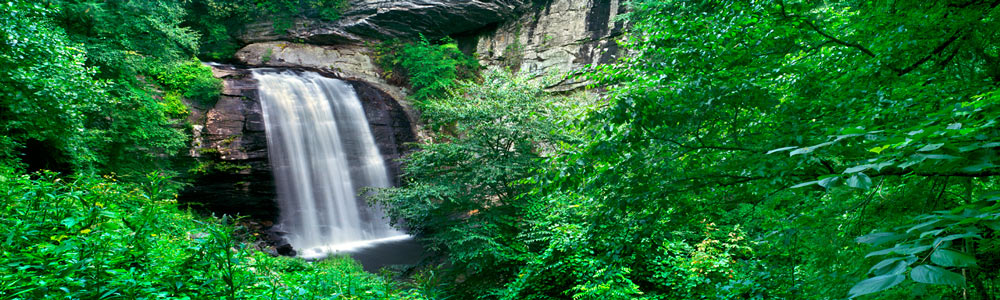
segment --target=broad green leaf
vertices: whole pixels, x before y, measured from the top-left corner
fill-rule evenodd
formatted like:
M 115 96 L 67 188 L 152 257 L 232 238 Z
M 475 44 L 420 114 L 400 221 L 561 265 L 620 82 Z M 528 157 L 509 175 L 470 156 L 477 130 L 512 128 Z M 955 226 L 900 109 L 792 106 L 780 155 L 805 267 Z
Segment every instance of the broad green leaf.
M 892 165 L 896 163 L 895 162 L 894 160 L 890 160 L 890 161 L 883 162 L 876 164 L 874 168 L 878 171 L 880 171 L 884 168 Z
M 938 143 L 936 144 L 929 144 L 917 150 L 919 152 L 926 152 L 936 150 L 940 148 L 945 144 L 941 143 Z
M 967 238 L 981 238 L 983 237 L 978 234 L 974 233 L 965 233 L 961 234 L 954 234 L 938 238 L 935 240 L 934 244 L 937 245 L 943 242 L 950 241 L 958 239 Z
M 880 146 L 869 149 L 869 152 L 873 152 L 877 154 L 879 154 L 883 151 L 891 146 L 892 145 L 882 145 L 884 146 Z
M 943 229 L 939 229 L 937 230 L 933 230 L 924 232 L 920 234 L 920 238 L 923 238 L 929 235 L 931 236 L 935 236 L 938 234 L 939 234 L 945 230 Z
M 982 163 L 975 165 L 968 166 L 961 169 L 962 171 L 967 172 L 973 173 L 983 171 L 983 170 L 997 167 L 998 166 L 991 163 L 987 162 L 986 163 Z
M 921 223 L 910 228 L 905 232 L 908 233 L 915 231 L 922 231 L 926 228 L 927 228 L 936 223 L 941 221 L 941 219 L 932 219 L 932 220 Z
M 979 149 L 983 147 L 982 146 L 980 143 L 974 143 L 972 144 L 960 147 L 957 149 L 961 152 L 966 152 Z
M 933 247 L 929 245 L 924 245 L 926 246 L 919 246 L 902 248 L 893 252 L 905 255 L 911 255 L 923 252 L 931 249 Z
M 873 277 L 862 281 L 851 288 L 849 292 L 852 298 L 864 295 L 878 292 L 886 290 L 895 286 L 902 282 L 906 277 L 903 275 L 885 275 Z
M 865 256 L 866 258 L 874 256 L 879 256 L 889 254 L 898 249 L 899 248 L 893 247 L 895 248 L 890 248 L 871 252 L 869 253 Z
M 960 159 L 961 157 L 951 155 L 941 154 L 927 154 L 923 156 L 928 159 L 943 160 L 949 160 Z
M 846 128 L 840 132 L 844 135 L 847 136 L 851 136 L 856 135 L 863 134 L 867 132 L 863 127 L 855 127 L 851 128 Z
M 830 141 L 832 142 L 827 142 L 807 147 L 800 148 L 790 152 L 790 156 L 793 156 L 801 154 L 806 154 L 812 152 L 817 149 L 823 147 L 833 144 L 834 142 Z
M 926 160 L 927 158 L 926 156 L 922 155 L 912 155 L 909 160 L 904 163 L 900 164 L 898 167 L 902 169 L 905 169 L 922 162 Z
M 878 263 L 869 270 L 869 273 L 872 273 L 877 276 L 885 275 L 890 274 L 901 274 L 905 272 L 909 264 L 904 258 L 900 257 L 896 257 L 892 258 L 888 258 Z
M 863 173 L 857 173 L 850 177 L 846 182 L 847 185 L 854 188 L 865 189 L 869 189 L 872 185 L 872 179 Z
M 830 177 L 821 180 L 817 183 L 821 186 L 825 188 L 829 188 L 840 178 L 838 177 Z
M 976 259 L 972 256 L 962 252 L 955 251 L 948 249 L 937 249 L 930 256 L 932 262 L 938 265 L 948 267 L 972 267 L 976 265 Z
M 928 245 L 921 246 L 907 245 L 898 245 L 894 247 L 872 252 L 867 254 L 866 257 L 878 256 L 893 253 L 905 255 L 911 255 L 915 254 L 931 249 L 932 247 Z
M 78 223 L 78 220 L 72 217 L 71 217 L 61 220 L 63 221 L 59 222 L 68 228 L 71 228 Z
M 819 181 L 811 181 L 807 182 L 801 183 L 791 186 L 790 188 L 794 189 L 795 188 L 799 188 L 812 185 L 819 183 Z
M 873 165 L 869 164 L 864 164 L 866 165 L 862 165 L 849 168 L 844 171 L 844 173 L 855 173 L 863 171 L 869 169 L 873 167 Z
M 914 268 L 911 272 L 911 277 L 914 281 L 929 284 L 943 284 L 957 286 L 965 286 L 965 279 L 961 275 L 939 267 L 928 265 L 921 265 Z
M 900 239 L 905 236 L 898 234 L 890 232 L 878 232 L 856 238 L 856 241 L 859 243 L 869 244 L 875 246 Z
M 798 148 L 799 147 L 793 146 L 789 146 L 791 147 L 785 147 L 772 150 L 769 151 L 765 154 L 772 154 L 778 152 L 785 151 Z

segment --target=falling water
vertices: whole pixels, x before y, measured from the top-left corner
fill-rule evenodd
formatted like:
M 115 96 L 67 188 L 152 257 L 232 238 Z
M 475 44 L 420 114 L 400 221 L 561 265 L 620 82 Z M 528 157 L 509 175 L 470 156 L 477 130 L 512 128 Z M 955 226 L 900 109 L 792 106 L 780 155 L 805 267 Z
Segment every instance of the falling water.
M 331 252 L 346 251 L 382 242 L 408 238 L 408 236 L 391 228 L 378 208 L 365 205 L 358 192 L 364 187 L 386 187 L 390 186 L 384 162 L 376 146 L 360 102 L 353 88 L 345 82 L 324 77 L 314 72 L 297 72 L 260 69 L 254 71 L 254 78 L 258 80 L 266 127 L 269 153 L 278 192 L 282 229 L 287 232 L 290 243 L 305 257 L 321 257 Z

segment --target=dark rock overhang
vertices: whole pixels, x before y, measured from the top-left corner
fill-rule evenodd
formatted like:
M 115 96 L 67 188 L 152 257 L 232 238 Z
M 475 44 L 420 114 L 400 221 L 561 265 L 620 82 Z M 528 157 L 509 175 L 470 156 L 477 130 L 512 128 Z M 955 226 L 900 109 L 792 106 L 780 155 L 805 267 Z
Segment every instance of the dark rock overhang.
M 470 31 L 495 23 L 517 17 L 523 8 L 530 7 L 531 0 L 355 0 L 350 2 L 350 7 L 340 20 L 329 22 L 314 18 L 296 19 L 294 27 L 279 33 L 273 33 L 273 26 L 266 22 L 248 27 L 242 37 L 244 43 L 251 43 L 276 40 L 301 41 L 319 45 L 329 45 L 349 43 L 359 43 L 366 40 L 405 39 L 415 39 L 422 35 L 431 38 L 443 37 L 451 34 Z

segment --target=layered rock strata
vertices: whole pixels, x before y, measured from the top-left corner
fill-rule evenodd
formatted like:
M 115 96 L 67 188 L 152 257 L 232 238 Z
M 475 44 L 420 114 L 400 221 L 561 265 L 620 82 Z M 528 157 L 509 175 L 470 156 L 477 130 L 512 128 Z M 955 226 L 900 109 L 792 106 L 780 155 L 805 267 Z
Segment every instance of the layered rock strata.
M 349 3 L 349 8 L 338 21 L 330 22 L 315 18 L 307 18 L 296 20 L 291 28 L 276 32 L 272 23 L 264 22 L 248 25 L 240 39 L 247 44 L 279 40 L 294 41 L 320 45 L 332 45 L 376 39 L 413 39 L 422 34 L 431 38 L 441 37 L 462 32 L 475 30 L 487 25 L 501 22 L 514 17 L 530 0 L 354 0 Z
M 475 52 L 483 65 L 504 68 L 522 72 L 539 79 L 549 76 L 553 78 L 549 91 L 567 91 L 583 87 L 587 82 L 563 76 L 591 64 L 603 64 L 612 62 L 621 54 L 616 41 L 622 34 L 626 25 L 623 21 L 616 21 L 616 17 L 625 12 L 625 6 L 622 0 L 551 0 L 544 3 L 539 3 L 534 9 L 517 19 L 506 22 L 494 28 L 484 28 L 473 40 Z

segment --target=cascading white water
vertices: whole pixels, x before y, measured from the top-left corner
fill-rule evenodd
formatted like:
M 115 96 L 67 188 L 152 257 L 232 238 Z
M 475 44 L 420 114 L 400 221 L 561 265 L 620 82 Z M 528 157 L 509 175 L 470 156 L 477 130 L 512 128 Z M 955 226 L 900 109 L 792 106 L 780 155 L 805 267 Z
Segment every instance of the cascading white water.
M 259 90 L 264 114 L 269 153 L 278 193 L 282 229 L 287 232 L 290 243 L 305 257 L 321 257 L 333 252 L 349 250 L 381 242 L 409 238 L 404 234 L 391 228 L 379 208 L 366 206 L 358 194 L 362 187 L 386 187 L 390 185 L 384 162 L 376 146 L 360 102 L 353 88 L 346 82 L 325 77 L 313 72 L 299 72 L 258 69 L 252 73 L 259 82 Z

